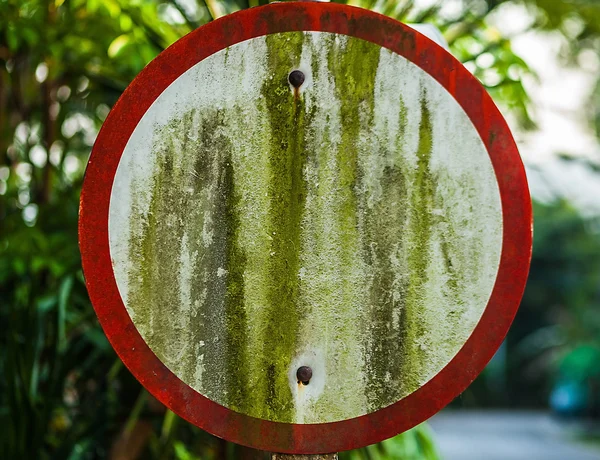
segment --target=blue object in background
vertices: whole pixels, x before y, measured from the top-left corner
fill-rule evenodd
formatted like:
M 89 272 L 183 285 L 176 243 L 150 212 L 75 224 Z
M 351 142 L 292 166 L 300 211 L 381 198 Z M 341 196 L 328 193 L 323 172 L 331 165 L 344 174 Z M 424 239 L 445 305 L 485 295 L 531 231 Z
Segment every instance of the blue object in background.
M 562 381 L 555 385 L 550 395 L 550 407 L 559 416 L 567 417 L 582 416 L 586 414 L 591 403 L 591 396 L 589 388 L 585 383 L 572 380 L 570 381 Z

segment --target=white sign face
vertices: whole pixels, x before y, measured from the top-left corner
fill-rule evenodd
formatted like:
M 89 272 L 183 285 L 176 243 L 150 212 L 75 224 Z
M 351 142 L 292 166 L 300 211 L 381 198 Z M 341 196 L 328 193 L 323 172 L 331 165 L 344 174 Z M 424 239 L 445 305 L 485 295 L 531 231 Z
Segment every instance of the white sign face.
M 498 272 L 502 243 L 502 209 L 496 177 L 487 151 L 474 125 L 453 96 L 426 72 L 398 54 L 362 39 L 324 32 L 286 32 L 247 40 L 211 55 L 181 75 L 154 101 L 135 129 L 121 157 L 111 194 L 109 217 L 110 252 L 119 292 L 133 323 L 153 352 L 179 379 L 208 398 L 236 412 L 271 421 L 305 424 L 339 421 L 367 414 L 388 406 L 419 389 L 450 362 L 470 336 L 488 303 Z M 310 385 L 299 383 L 295 373 L 300 366 L 312 367 Z M 306 78 L 297 89 L 287 82 L 292 70 L 300 70 Z

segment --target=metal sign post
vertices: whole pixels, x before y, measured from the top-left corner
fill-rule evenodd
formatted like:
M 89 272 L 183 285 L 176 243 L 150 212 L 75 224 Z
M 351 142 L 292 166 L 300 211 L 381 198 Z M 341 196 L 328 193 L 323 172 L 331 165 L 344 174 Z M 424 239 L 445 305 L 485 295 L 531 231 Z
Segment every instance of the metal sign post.
M 89 162 L 81 197 L 80 244 L 89 294 L 108 339 L 128 368 L 157 399 L 183 418 L 223 439 L 266 451 L 301 455 L 337 452 L 373 444 L 416 426 L 444 407 L 473 381 L 500 345 L 517 310 L 525 284 L 531 252 L 531 206 L 523 166 L 508 127 L 489 95 L 471 74 L 444 49 L 411 28 L 374 12 L 338 4 L 293 2 L 248 9 L 216 20 L 182 38 L 152 61 L 129 86 L 111 112 L 98 137 Z

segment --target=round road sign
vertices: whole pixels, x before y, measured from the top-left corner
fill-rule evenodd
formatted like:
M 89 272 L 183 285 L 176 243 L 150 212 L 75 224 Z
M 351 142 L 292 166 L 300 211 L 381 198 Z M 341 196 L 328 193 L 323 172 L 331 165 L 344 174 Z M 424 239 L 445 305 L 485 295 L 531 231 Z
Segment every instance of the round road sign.
M 337 4 L 281 3 L 239 12 L 208 24 L 181 39 L 151 62 L 125 91 L 104 124 L 90 158 L 81 199 L 80 242 L 88 290 L 102 326 L 121 359 L 147 389 L 174 412 L 211 433 L 237 443 L 282 453 L 323 453 L 356 448 L 388 438 L 427 419 L 466 388 L 498 349 L 516 312 L 524 288 L 531 252 L 531 209 L 524 170 L 508 126 L 481 84 L 448 52 L 409 27 L 373 12 Z

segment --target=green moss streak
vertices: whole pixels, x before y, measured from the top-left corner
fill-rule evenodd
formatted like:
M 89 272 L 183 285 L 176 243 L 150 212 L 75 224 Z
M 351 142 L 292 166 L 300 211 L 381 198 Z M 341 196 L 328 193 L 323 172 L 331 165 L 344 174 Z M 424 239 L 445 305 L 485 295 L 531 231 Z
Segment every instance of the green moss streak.
M 345 48 L 335 43 L 334 37 L 330 36 L 328 63 L 329 72 L 333 75 L 337 97 L 340 102 L 340 116 L 342 124 L 341 140 L 336 152 L 336 163 L 339 169 L 338 175 L 339 199 L 335 226 L 341 243 L 340 266 L 352 271 L 356 264 L 356 256 L 360 251 L 358 196 L 358 184 L 361 180 L 361 172 L 358 167 L 358 158 L 360 154 L 361 136 L 369 136 L 374 119 L 374 96 L 376 76 L 379 63 L 381 47 L 362 40 L 348 39 Z M 343 293 L 340 304 L 331 307 L 336 308 L 353 305 L 355 301 L 353 297 L 355 289 L 352 284 L 356 281 L 353 276 L 343 276 Z M 357 323 L 347 320 L 335 325 L 337 336 L 342 341 L 357 334 Z M 352 369 L 356 364 L 346 361 L 356 360 L 357 356 L 342 352 L 338 364 L 340 368 Z
M 188 253 L 193 262 L 190 284 L 190 298 L 192 303 L 190 325 L 187 331 L 187 342 L 195 345 L 194 352 L 186 355 L 182 371 L 192 382 L 197 380 L 194 375 L 202 355 L 203 376 L 211 376 L 202 380 L 208 394 L 215 394 L 226 384 L 227 376 L 222 367 L 217 365 L 220 355 L 225 351 L 223 342 L 213 343 L 208 339 L 212 330 L 223 330 L 224 326 L 222 317 L 218 312 L 224 308 L 223 295 L 225 288 L 225 278 L 219 278 L 215 276 L 217 269 L 225 264 L 227 245 L 226 235 L 219 223 L 222 219 L 225 204 L 222 196 L 225 186 L 221 173 L 223 164 L 227 159 L 227 153 L 230 149 L 226 138 L 214 134 L 223 123 L 223 116 L 217 111 L 201 114 L 202 122 L 198 124 L 194 123 L 194 111 L 184 115 L 182 120 L 173 120 L 172 135 L 185 139 L 187 144 L 185 149 L 170 151 L 169 155 L 181 157 L 180 151 L 188 153 L 183 158 L 183 169 L 191 190 L 185 201 L 185 205 L 177 210 L 188 231 Z M 208 229 L 213 234 L 210 243 L 204 241 L 203 231 Z M 173 183 L 170 187 L 181 189 L 181 185 Z
M 130 305 L 135 305 L 136 323 L 148 327 L 145 337 L 154 352 L 188 382 L 198 381 L 198 365 L 203 367 L 202 388 L 205 395 L 220 395 L 226 387 L 232 408 L 238 408 L 246 398 L 245 374 L 238 372 L 239 366 L 246 361 L 247 350 L 243 345 L 246 328 L 241 277 L 246 260 L 236 241 L 237 216 L 235 212 L 236 196 L 231 163 L 231 144 L 219 128 L 225 124 L 223 113 L 216 110 L 202 113 L 200 122 L 193 120 L 199 116 L 192 111 L 173 121 L 156 133 L 154 149 L 159 160 L 154 174 L 148 218 L 140 232 L 130 231 L 131 260 L 141 257 L 139 268 L 130 273 Z M 183 276 L 190 276 L 188 287 L 189 305 L 182 305 Z M 190 262 L 189 273 L 180 273 L 180 255 L 184 250 Z M 222 340 L 210 340 L 223 330 L 229 331 Z M 172 163 L 186 151 L 179 166 Z M 226 275 L 218 276 L 219 270 L 226 270 Z M 183 247 L 184 234 L 188 245 Z M 228 359 L 223 367 L 223 356 Z M 187 346 L 193 348 L 182 353 Z
M 304 38 L 304 33 L 285 34 L 285 40 L 280 36 L 267 36 L 267 67 L 274 78 L 267 78 L 261 90 L 266 103 L 271 131 L 270 151 L 269 222 L 267 229 L 271 242 L 267 286 L 267 306 L 264 348 L 262 353 L 263 369 L 267 371 L 253 393 L 255 415 L 286 422 L 293 422 L 293 402 L 287 374 L 291 360 L 295 354 L 299 321 L 298 300 L 298 283 L 300 236 L 300 227 L 306 194 L 303 172 L 306 157 L 304 138 L 306 121 L 305 106 L 302 96 L 295 97 L 289 86 L 287 74 L 299 64 Z
M 432 214 L 435 189 L 435 180 L 430 169 L 430 163 L 433 145 L 433 130 L 432 117 L 428 106 L 426 94 L 424 90 L 421 99 L 421 119 L 419 127 L 419 141 L 417 153 L 417 170 L 411 189 L 410 240 L 412 244 L 407 258 L 409 278 L 407 289 L 406 307 L 403 312 L 401 321 L 403 326 L 402 331 L 403 354 L 404 358 L 402 363 L 403 389 L 404 394 L 414 391 L 421 385 L 419 379 L 423 374 L 423 367 L 426 362 L 426 355 L 424 351 L 418 344 L 424 333 L 423 326 L 420 316 L 425 294 L 425 289 L 428 279 L 427 271 L 430 254 L 430 242 L 432 235 Z
M 370 410 L 375 410 L 394 402 L 401 393 L 405 378 L 402 372 L 403 355 L 405 348 L 400 335 L 404 326 L 399 317 L 406 308 L 406 300 L 404 296 L 406 281 L 399 285 L 398 274 L 399 269 L 392 261 L 399 259 L 404 243 L 404 235 L 407 212 L 406 206 L 408 195 L 406 180 L 402 162 L 389 160 L 402 157 L 404 148 L 402 137 L 405 133 L 407 116 L 405 105 L 400 97 L 400 113 L 395 152 L 382 152 L 387 159 L 380 182 L 382 195 L 365 217 L 364 229 L 365 235 L 363 250 L 366 256 L 372 275 L 369 297 L 371 308 L 370 312 L 369 343 L 366 353 L 368 362 L 367 371 L 367 393 Z
M 216 257 L 210 258 L 206 280 L 194 279 L 192 299 L 202 298 L 202 289 L 206 288 L 204 314 L 207 320 L 204 329 L 192 331 L 196 340 L 203 337 L 208 351 L 213 350 L 219 354 L 205 356 L 205 367 L 202 385 L 209 393 L 220 394 L 227 388 L 226 400 L 233 410 L 242 410 L 246 409 L 247 391 L 247 373 L 239 371 L 247 360 L 247 320 L 244 302 L 244 291 L 243 274 L 246 262 L 244 251 L 240 247 L 238 239 L 239 217 L 237 211 L 239 194 L 235 186 L 231 161 L 232 151 L 231 143 L 224 133 L 230 130 L 219 129 L 228 125 L 223 111 L 216 110 L 203 114 L 204 119 L 198 128 L 198 146 L 191 150 L 197 152 L 195 168 L 198 188 L 210 194 L 212 222 L 207 226 L 212 235 L 210 249 Z M 202 242 L 204 226 L 191 223 L 190 227 L 196 229 L 195 242 Z M 225 330 L 224 345 L 218 342 L 210 343 L 215 331 Z M 219 276 L 219 269 L 227 271 Z
M 168 185 L 176 176 L 170 156 L 161 156 L 159 166 L 162 176 L 154 178 L 151 190 L 152 197 L 147 221 L 141 224 L 141 236 L 139 240 L 134 227 L 130 231 L 130 259 L 142 261 L 129 275 L 130 285 L 128 304 L 136 306 L 135 315 L 137 324 L 141 324 L 147 327 L 146 339 L 153 345 L 159 358 L 168 360 L 170 343 L 168 331 L 182 331 L 182 327 L 173 324 L 179 299 L 178 260 L 172 254 L 179 254 L 183 230 L 182 226 L 177 224 L 170 210 L 179 205 L 177 195 Z M 166 232 L 172 237 L 165 240 L 160 237 Z M 171 146 L 167 144 L 163 146 L 167 149 Z M 161 285 L 161 289 L 155 288 Z
M 339 174 L 339 185 L 343 192 L 343 201 L 340 205 L 340 229 L 343 239 L 349 239 L 356 240 L 357 214 L 356 184 L 358 176 L 358 162 L 361 128 L 361 120 L 367 128 L 372 125 L 374 113 L 374 92 L 375 80 L 381 48 L 366 41 L 351 39 L 344 48 L 330 44 L 329 49 L 329 69 L 334 78 L 337 96 L 341 104 L 340 111 L 342 125 L 341 142 L 337 150 L 337 163 L 340 169 Z
M 465 310 L 466 300 L 464 296 L 464 286 L 469 282 L 465 278 L 465 273 L 456 269 L 453 259 L 457 253 L 453 243 L 459 239 L 449 222 L 445 218 L 444 221 L 446 230 L 442 236 L 441 247 L 444 265 L 448 275 L 444 291 L 446 303 L 449 307 L 446 314 L 445 322 L 446 326 L 449 331 L 460 331 L 464 329 L 463 314 Z M 459 347 L 461 343 L 455 343 L 458 338 L 459 342 L 464 337 L 449 335 L 446 345 L 449 347 Z M 473 275 L 478 276 L 478 274 Z
M 465 288 L 481 275 L 473 261 L 483 261 L 479 244 L 471 244 L 467 250 L 456 244 L 461 240 L 461 236 L 457 234 L 456 228 L 460 225 L 467 227 L 472 226 L 472 222 L 464 220 L 460 223 L 453 223 L 449 216 L 441 215 L 436 217 L 433 225 L 440 229 L 440 247 L 443 259 L 442 259 L 447 275 L 445 284 L 442 288 L 448 308 L 446 314 L 445 323 L 448 331 L 462 331 L 465 327 L 463 315 L 469 303 L 467 293 Z M 471 179 L 469 176 L 462 178 L 462 187 L 476 191 L 469 193 L 468 202 L 475 202 L 481 198 L 476 195 L 478 191 L 477 187 L 468 185 Z M 462 336 L 450 335 L 445 342 L 449 349 L 460 347 Z M 436 208 L 445 209 L 451 209 L 449 205 L 442 202 L 436 196 Z M 441 177 L 440 182 L 449 181 L 445 177 Z
M 226 204 L 225 220 L 226 238 L 228 242 L 227 253 L 227 286 L 225 302 L 226 306 L 225 311 L 227 331 L 226 337 L 227 349 L 226 361 L 227 365 L 228 389 L 227 398 L 230 408 L 247 413 L 251 400 L 248 385 L 248 374 L 242 371 L 249 359 L 248 346 L 247 314 L 245 306 L 244 291 L 244 279 L 243 275 L 246 264 L 246 255 L 238 242 L 239 215 L 236 211 L 239 195 L 235 189 L 233 179 L 233 169 L 229 159 L 223 170 L 224 195 Z

